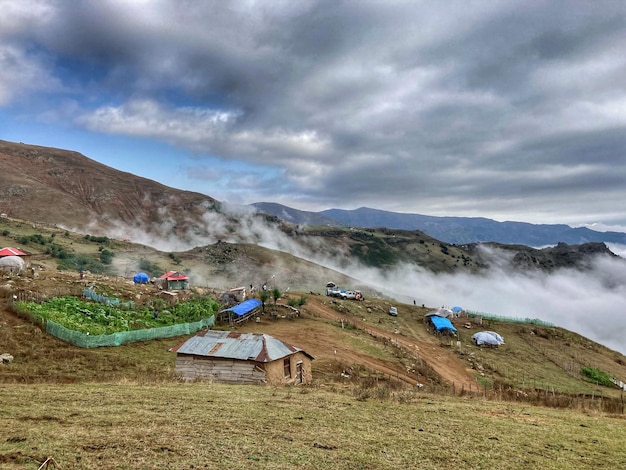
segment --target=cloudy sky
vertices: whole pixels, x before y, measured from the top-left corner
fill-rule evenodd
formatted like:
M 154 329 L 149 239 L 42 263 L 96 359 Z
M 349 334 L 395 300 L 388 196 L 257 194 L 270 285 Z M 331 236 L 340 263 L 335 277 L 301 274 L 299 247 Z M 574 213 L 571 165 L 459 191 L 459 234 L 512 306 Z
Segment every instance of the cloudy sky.
M 118 169 L 237 204 L 270 201 L 305 210 L 372 208 L 432 215 L 475 216 L 540 223 L 594 224 L 597 229 L 626 230 L 626 1 L 606 1 L 333 1 L 53 0 L 0 0 L 0 139 L 71 149 Z

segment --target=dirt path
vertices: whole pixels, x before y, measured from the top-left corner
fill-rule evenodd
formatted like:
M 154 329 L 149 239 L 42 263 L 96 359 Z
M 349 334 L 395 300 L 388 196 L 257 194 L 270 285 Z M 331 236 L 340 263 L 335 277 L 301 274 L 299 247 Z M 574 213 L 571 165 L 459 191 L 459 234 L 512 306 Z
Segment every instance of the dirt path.
M 324 328 L 315 320 L 306 317 L 318 317 L 338 323 L 347 318 L 326 304 L 318 297 L 312 296 L 307 299 L 305 316 L 296 321 L 262 321 L 260 325 L 251 323 L 240 326 L 243 331 L 261 331 L 290 341 L 319 359 L 335 359 L 351 364 L 359 364 L 370 369 L 413 385 L 419 383 L 416 376 L 398 367 L 395 363 L 376 358 L 370 355 L 356 351 L 349 346 L 343 345 L 342 340 L 329 334 L 328 328 Z M 435 371 L 444 381 L 454 385 L 456 391 L 465 390 L 477 390 L 477 383 L 470 369 L 466 369 L 454 352 L 441 346 L 435 341 L 420 341 L 398 334 L 359 320 L 352 316 L 348 319 L 354 326 L 380 341 L 385 341 L 401 348 L 412 356 L 420 359 Z
M 418 341 L 399 334 L 395 334 L 384 329 L 352 318 L 351 323 L 375 337 L 392 342 L 406 351 L 419 357 L 440 375 L 443 379 L 456 387 L 468 390 L 477 388 L 477 383 L 472 374 L 461 363 L 458 358 L 453 352 L 442 347 L 434 341 L 430 342 Z M 311 299 L 311 305 L 307 304 L 307 309 L 314 309 L 319 315 L 341 322 L 342 314 L 323 304 L 317 299 Z

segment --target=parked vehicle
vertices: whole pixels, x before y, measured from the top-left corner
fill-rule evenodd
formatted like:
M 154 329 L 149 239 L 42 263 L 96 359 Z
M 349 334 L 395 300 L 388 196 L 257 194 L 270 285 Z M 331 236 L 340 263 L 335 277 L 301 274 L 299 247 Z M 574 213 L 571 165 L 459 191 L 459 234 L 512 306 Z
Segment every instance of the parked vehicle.
M 340 293 L 340 297 L 343 299 L 354 299 L 356 298 L 356 294 L 354 291 L 348 290 L 342 290 Z
M 332 282 L 326 283 L 325 296 L 338 297 L 344 299 L 364 300 L 363 294 L 358 290 L 354 290 L 340 289 L 337 285 Z
M 393 316 L 397 316 L 398 314 L 397 308 L 392 306 L 392 307 L 389 308 L 389 315 Z
M 326 290 L 326 296 L 339 297 L 341 293 L 341 290 L 337 287 L 327 287 Z

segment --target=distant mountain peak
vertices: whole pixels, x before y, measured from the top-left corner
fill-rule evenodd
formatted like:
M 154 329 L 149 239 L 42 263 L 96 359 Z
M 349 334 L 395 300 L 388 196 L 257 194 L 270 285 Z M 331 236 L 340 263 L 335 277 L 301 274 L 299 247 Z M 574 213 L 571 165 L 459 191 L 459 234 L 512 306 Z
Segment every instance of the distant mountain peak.
M 318 212 L 307 212 L 272 203 L 258 203 L 253 205 L 267 214 L 282 218 L 281 214 L 290 214 L 294 222 L 303 225 L 331 225 L 367 228 L 383 228 L 405 230 L 419 230 L 438 240 L 453 244 L 463 244 L 481 242 L 491 242 L 539 247 L 553 245 L 562 242 L 572 245 L 577 245 L 589 242 L 598 242 L 626 244 L 626 233 L 618 232 L 597 232 L 585 227 L 573 228 L 564 224 L 535 224 L 511 221 L 501 222 L 482 217 L 464 217 L 450 216 L 442 217 L 417 214 L 392 212 L 366 207 L 350 210 L 334 208 Z

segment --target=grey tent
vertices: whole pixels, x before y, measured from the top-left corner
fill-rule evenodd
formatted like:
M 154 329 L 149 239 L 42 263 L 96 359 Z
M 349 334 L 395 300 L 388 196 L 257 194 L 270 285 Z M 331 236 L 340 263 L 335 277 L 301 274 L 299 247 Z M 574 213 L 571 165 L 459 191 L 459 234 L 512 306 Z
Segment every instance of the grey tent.
M 17 273 L 23 270 L 25 266 L 25 261 L 21 257 L 17 256 L 7 256 L 0 258 L 0 271 L 7 272 Z

